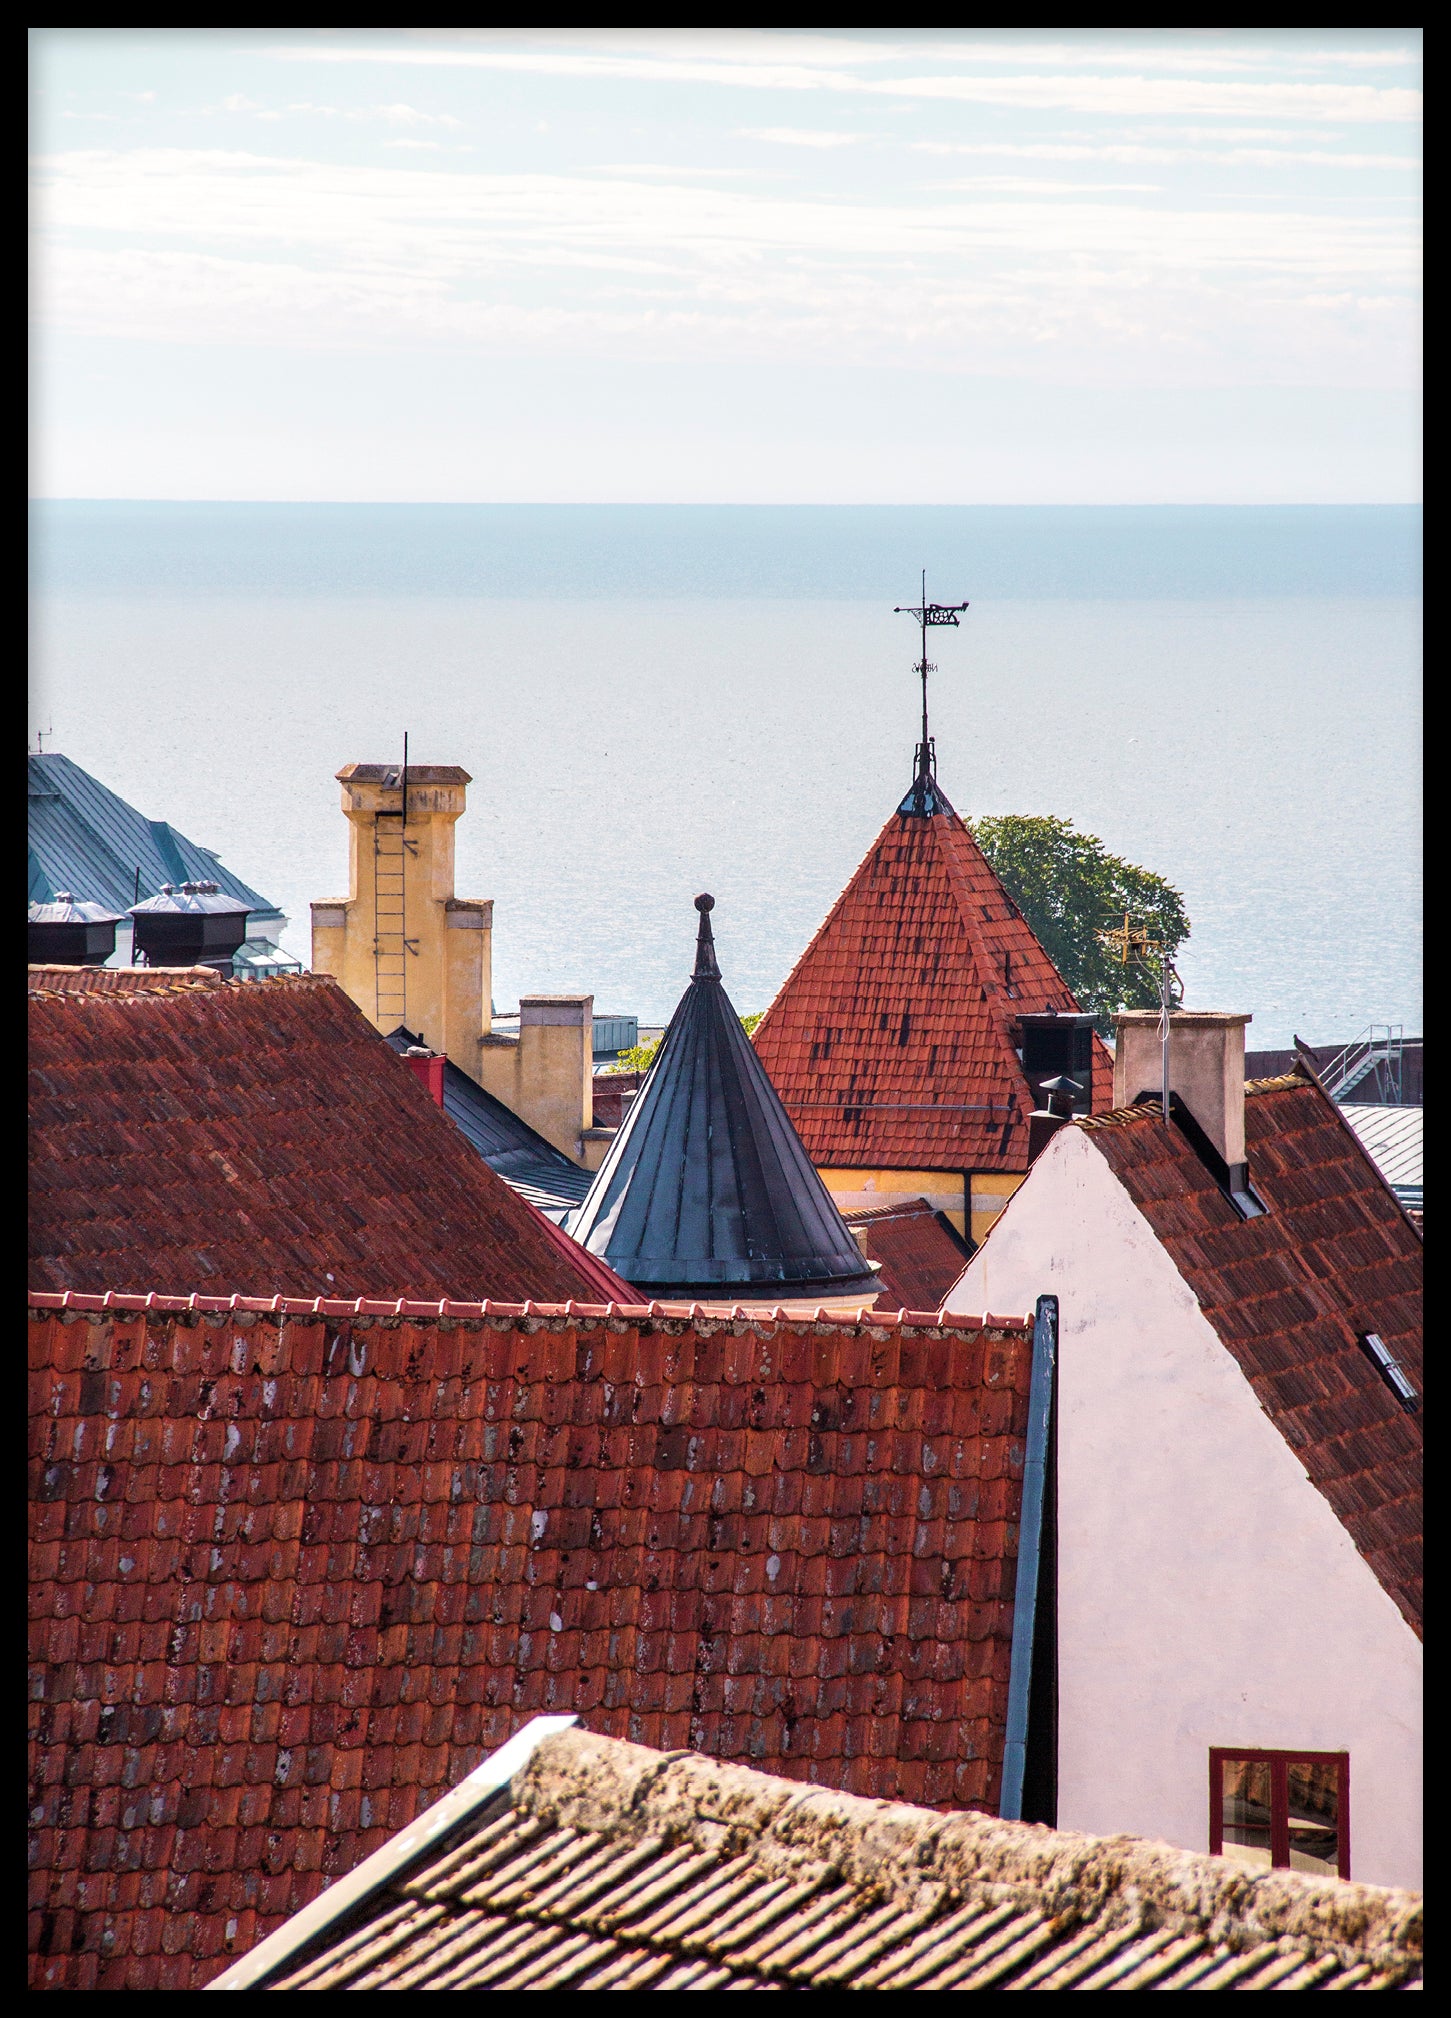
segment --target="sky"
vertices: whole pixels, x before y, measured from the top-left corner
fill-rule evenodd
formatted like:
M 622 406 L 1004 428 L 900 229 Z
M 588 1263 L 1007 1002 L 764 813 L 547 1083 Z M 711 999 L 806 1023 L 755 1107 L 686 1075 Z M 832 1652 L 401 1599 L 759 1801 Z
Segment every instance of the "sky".
M 49 497 L 378 501 L 1076 504 L 1409 502 L 1417 498 L 1421 48 L 1417 30 L 57 30 L 32 35 L 34 489 Z

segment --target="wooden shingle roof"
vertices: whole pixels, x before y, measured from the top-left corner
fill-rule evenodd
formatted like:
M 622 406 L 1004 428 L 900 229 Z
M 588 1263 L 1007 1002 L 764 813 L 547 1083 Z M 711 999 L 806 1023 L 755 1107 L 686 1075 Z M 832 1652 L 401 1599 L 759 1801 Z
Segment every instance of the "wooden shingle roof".
M 1269 1210 L 1243 1221 L 1180 1129 L 1164 1127 L 1156 1101 L 1080 1122 L 1154 1231 L 1268 1414 L 1407 1620 L 1421 1630 L 1423 1417 L 1406 1409 L 1360 1341 L 1375 1332 L 1420 1391 L 1423 1375 L 1421 1237 L 1340 1111 L 1312 1079 L 1293 1074 L 1246 1087 L 1245 1130 L 1251 1182 Z
M 1016 1018 L 1049 1009 L 1078 1014 L 1079 1005 L 956 813 L 919 817 L 898 812 L 886 826 L 756 1028 L 752 1041 L 810 1155 L 819 1166 L 884 1166 L 930 1170 L 1022 1171 L 1027 1168 L 1027 1119 L 1034 1102 L 1017 1054 Z M 1091 1100 L 1096 1111 L 1111 1101 L 1112 1067 L 1106 1048 L 1094 1037 Z
M 575 1729 L 547 1734 L 501 1785 L 484 1773 L 472 1812 L 450 1830 L 446 1823 L 470 1797 L 462 1787 L 423 1853 L 381 1858 L 325 1929 L 298 1923 L 219 1986 L 276 1990 L 1212 1990 L 1419 1988 L 1424 1927 L 1419 1895 L 1266 1872 L 1125 1837 L 1104 1839 L 822 1791 L 697 1756 L 669 1755 Z
M 678 1307 L 481 1305 L 34 1294 L 29 1325 L 32 1450 L 32 1955 L 40 1988 L 197 1988 L 404 1826 L 535 1712 L 573 1711 L 618 1738 L 751 1761 L 794 1780 L 948 1807 L 997 1807 L 1005 1738 L 1032 1338 L 1023 1321 L 911 1314 L 814 1321 L 752 1311 L 718 1319 Z

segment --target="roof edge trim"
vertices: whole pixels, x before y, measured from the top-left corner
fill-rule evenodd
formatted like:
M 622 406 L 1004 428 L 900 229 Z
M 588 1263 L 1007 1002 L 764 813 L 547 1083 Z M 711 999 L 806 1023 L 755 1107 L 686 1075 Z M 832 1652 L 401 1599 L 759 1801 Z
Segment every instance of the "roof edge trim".
M 1029 1725 L 1029 1703 L 1035 1651 L 1035 1632 L 1040 1596 L 1040 1569 L 1048 1480 L 1048 1451 L 1053 1404 L 1059 1309 L 1057 1296 L 1039 1296 L 1034 1315 L 1033 1351 L 1010 1664 L 1006 1731 L 999 1809 L 1000 1820 L 1021 1821 Z
M 526 1766 L 543 1740 L 578 1723 L 575 1714 L 535 1716 L 453 1789 L 354 1870 L 337 1881 L 220 1976 L 202 1987 L 207 1990 L 248 1990 L 262 1987 L 262 1982 L 299 1951 L 408 1867 L 453 1827 L 466 1820 L 502 1790 Z
M 724 1298 L 707 1306 L 701 1302 L 589 1303 L 572 1300 L 564 1303 L 409 1299 L 338 1298 L 117 1292 L 27 1290 L 28 1307 L 38 1312 L 171 1315 L 252 1313 L 282 1317 L 339 1317 L 491 1319 L 616 1322 L 634 1326 L 648 1321 L 772 1324 L 778 1327 L 809 1331 L 825 1326 L 846 1328 L 869 1325 L 895 1330 L 1030 1332 L 1034 1316 L 877 1309 L 838 1315 L 823 1308 L 808 1316 L 778 1306 L 729 1304 Z

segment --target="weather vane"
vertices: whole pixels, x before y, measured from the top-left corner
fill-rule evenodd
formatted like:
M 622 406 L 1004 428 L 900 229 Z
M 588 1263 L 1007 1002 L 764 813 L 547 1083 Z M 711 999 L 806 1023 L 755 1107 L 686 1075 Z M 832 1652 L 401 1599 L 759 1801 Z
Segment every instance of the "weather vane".
M 1107 949 L 1116 954 L 1122 966 L 1133 965 L 1156 980 L 1160 997 L 1161 1089 L 1164 1124 L 1170 1123 L 1170 1042 L 1172 1009 L 1183 1003 L 1183 982 L 1169 960 L 1166 945 L 1151 936 L 1147 926 L 1135 923 L 1126 909 L 1122 924 L 1100 929 L 1098 936 Z
M 920 606 L 894 606 L 894 613 L 908 613 L 917 619 L 921 628 L 921 658 L 914 670 L 920 674 L 922 686 L 922 737 L 915 756 L 916 778 L 909 800 L 914 812 L 924 814 L 928 811 L 931 787 L 935 780 L 935 746 L 929 732 L 927 680 L 929 673 L 937 669 L 927 659 L 927 631 L 930 626 L 959 626 L 959 613 L 971 606 L 965 601 L 955 605 L 929 603 L 925 595 L 925 569 L 922 575 L 922 600 Z

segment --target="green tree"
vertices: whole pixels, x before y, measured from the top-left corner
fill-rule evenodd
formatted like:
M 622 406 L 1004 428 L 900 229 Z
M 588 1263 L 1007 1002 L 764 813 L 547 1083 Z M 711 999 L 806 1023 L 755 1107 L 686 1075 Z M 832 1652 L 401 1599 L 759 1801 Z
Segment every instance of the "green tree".
M 1125 911 L 1165 948 L 1171 960 L 1190 934 L 1182 893 L 1157 874 L 1114 856 L 1097 837 L 1079 833 L 1071 821 L 1051 816 L 1003 816 L 971 822 L 972 831 L 989 863 L 1085 1011 L 1094 1013 L 1106 1035 L 1115 1009 L 1158 1007 L 1158 979 L 1133 962 L 1125 966 L 1097 935 L 1104 928 L 1122 924 Z

